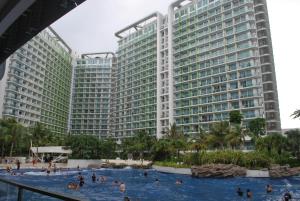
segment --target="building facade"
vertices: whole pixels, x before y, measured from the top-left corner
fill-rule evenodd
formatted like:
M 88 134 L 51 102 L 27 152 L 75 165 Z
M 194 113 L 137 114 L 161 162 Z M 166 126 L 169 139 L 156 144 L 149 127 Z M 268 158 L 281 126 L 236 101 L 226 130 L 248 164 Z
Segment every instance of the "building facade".
M 72 73 L 72 61 L 71 50 L 59 36 L 50 28 L 45 29 L 11 55 L 6 62 L 6 70 L 3 78 L 0 82 L 1 97 L 0 102 L 0 116 L 3 118 L 14 118 L 19 122 L 27 126 L 33 126 L 37 121 L 42 123 L 55 134 L 65 134 L 67 131 L 70 97 Z
M 71 134 L 80 134 L 95 135 L 101 138 L 112 136 L 113 128 L 111 125 L 113 125 L 114 116 L 113 116 L 115 109 L 114 98 L 112 95 L 115 82 L 115 57 L 114 53 L 105 52 L 103 53 L 99 53 L 83 54 L 81 58 L 76 59 L 74 68 L 71 111 L 70 120 L 70 130 Z
M 160 138 L 166 131 L 170 124 L 175 123 L 185 133 L 192 134 L 198 131 L 199 126 L 206 129 L 213 122 L 228 120 L 229 112 L 233 110 L 240 110 L 246 122 L 254 118 L 261 117 L 266 118 L 268 132 L 280 132 L 281 128 L 276 79 L 266 0 L 205 0 L 191 1 L 179 0 L 169 6 L 168 15 L 164 16 L 159 13 L 155 13 L 131 25 L 116 33 L 119 40 L 118 58 L 117 91 L 116 136 L 130 136 L 139 129 L 143 129 Z

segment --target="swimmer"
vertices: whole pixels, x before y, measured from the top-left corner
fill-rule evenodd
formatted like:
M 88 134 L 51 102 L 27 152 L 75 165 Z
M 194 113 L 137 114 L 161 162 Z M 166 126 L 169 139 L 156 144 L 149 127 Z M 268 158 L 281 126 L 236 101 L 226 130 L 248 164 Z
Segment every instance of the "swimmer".
M 125 196 L 127 197 L 124 197 L 124 201 L 130 201 L 129 197 Z
M 11 172 L 11 168 L 12 167 L 8 166 L 7 165 L 6 170 L 9 174 Z
M 50 168 L 48 168 L 46 172 L 48 176 L 50 173 Z
M 54 164 L 53 167 L 53 172 L 56 173 L 57 169 L 56 164 Z
M 108 179 L 104 176 L 101 176 L 100 178 L 100 182 L 103 183 Z
M 248 199 L 251 199 L 253 197 L 253 193 L 249 190 L 251 189 L 247 189 L 247 194 L 246 194 Z
M 92 176 L 92 180 L 95 184 L 96 180 L 96 176 L 94 172 Z
M 16 161 L 17 169 L 18 170 L 20 170 L 20 164 L 21 164 L 19 160 Z
M 148 175 L 147 171 L 144 172 L 144 177 L 147 177 Z
M 237 190 L 236 193 L 237 191 L 238 196 L 243 197 L 243 192 L 239 186 Z
M 79 172 L 77 177 L 78 179 L 79 181 L 81 177 L 82 177 L 81 172 Z
M 159 185 L 159 179 L 156 178 L 155 180 L 155 184 L 158 185 Z
M 74 183 L 75 182 L 70 182 L 69 184 L 68 182 L 67 188 L 70 189 L 77 190 L 79 188 L 78 184 Z
M 177 179 L 175 183 L 176 185 L 180 185 L 184 182 L 181 180 Z
M 268 184 L 266 187 L 266 191 L 267 193 L 271 193 L 273 189 L 272 190 L 272 186 Z
M 292 199 L 292 195 L 291 194 L 287 189 L 286 192 L 283 197 L 283 201 L 290 201 Z
M 119 181 L 115 180 L 116 181 L 113 181 L 112 185 L 114 186 L 119 185 Z
M 124 184 L 122 181 L 119 187 L 119 188 L 121 192 L 125 192 L 126 188 L 125 182 Z
M 84 177 L 82 176 L 80 177 L 79 186 L 82 187 L 83 186 L 85 182 L 84 181 Z

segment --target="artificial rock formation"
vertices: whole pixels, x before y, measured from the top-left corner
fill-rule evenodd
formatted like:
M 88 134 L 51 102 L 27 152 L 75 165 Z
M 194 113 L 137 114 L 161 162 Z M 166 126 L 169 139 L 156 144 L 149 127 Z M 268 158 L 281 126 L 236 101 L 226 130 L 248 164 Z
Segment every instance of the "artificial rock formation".
M 269 170 L 270 177 L 278 178 L 280 177 L 284 177 L 295 176 L 300 175 L 300 167 L 292 168 L 288 167 L 290 166 L 284 166 L 274 165 L 270 167 Z
M 222 178 L 231 177 L 242 176 L 246 176 L 246 168 L 231 164 L 206 164 L 208 165 L 196 166 L 192 166 L 191 170 L 192 172 L 192 176 L 199 177 L 211 177 Z

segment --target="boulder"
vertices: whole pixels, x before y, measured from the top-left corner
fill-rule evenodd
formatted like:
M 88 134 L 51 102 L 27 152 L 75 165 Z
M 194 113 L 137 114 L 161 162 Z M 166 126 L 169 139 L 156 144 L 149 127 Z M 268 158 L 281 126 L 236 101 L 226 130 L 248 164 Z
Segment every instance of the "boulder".
M 300 167 L 291 168 L 288 166 L 272 165 L 269 169 L 270 178 L 271 177 L 278 178 L 283 177 L 287 177 L 300 175 Z
M 223 178 L 241 176 L 246 176 L 246 168 L 231 164 L 206 164 L 208 165 L 196 166 L 191 166 L 192 176 L 197 177 L 210 177 Z

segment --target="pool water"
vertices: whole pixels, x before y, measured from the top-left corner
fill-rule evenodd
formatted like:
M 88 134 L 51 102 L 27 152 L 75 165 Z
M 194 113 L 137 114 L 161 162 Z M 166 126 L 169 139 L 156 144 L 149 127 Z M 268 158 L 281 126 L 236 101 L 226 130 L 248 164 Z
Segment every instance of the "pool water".
M 235 201 L 248 200 L 244 197 L 238 197 L 236 193 L 237 186 L 244 190 L 249 189 L 253 192 L 253 196 L 252 200 L 259 201 L 280 201 L 286 189 L 290 191 L 294 198 L 300 198 L 300 177 L 295 177 L 280 179 L 241 178 L 219 179 L 214 179 L 194 178 L 185 175 L 169 174 L 161 173 L 154 170 L 147 170 L 148 176 L 144 176 L 144 170 L 130 169 L 101 169 L 97 170 L 85 170 L 81 171 L 85 179 L 85 183 L 83 187 L 78 190 L 72 190 L 66 188 L 69 182 L 78 182 L 78 171 L 66 172 L 60 172 L 47 176 L 43 173 L 31 170 L 23 170 L 24 176 L 15 176 L 7 175 L 4 171 L 0 172 L 1 177 L 16 181 L 22 183 L 42 188 L 53 191 L 72 195 L 86 200 L 97 201 L 123 201 L 124 197 L 128 196 L 131 201 Z M 107 181 L 104 183 L 97 182 L 93 183 L 91 179 L 93 172 L 99 177 L 102 176 L 107 176 Z M 116 180 L 126 183 L 126 191 L 123 193 L 119 191 L 119 187 L 111 184 Z M 41 200 L 41 197 L 35 194 L 30 195 L 28 194 L 25 200 Z M 273 187 L 273 192 L 266 195 L 265 186 L 270 183 Z M 177 178 L 183 181 L 183 185 L 175 185 Z M 155 183 L 155 179 L 159 179 L 159 183 Z M 48 199 L 44 198 L 42 200 L 45 201 Z

